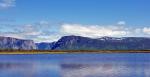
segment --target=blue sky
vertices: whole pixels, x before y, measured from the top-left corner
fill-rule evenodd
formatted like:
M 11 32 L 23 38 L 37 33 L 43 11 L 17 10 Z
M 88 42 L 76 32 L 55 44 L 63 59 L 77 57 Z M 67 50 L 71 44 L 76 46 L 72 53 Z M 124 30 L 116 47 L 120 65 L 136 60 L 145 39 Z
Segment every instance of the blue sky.
M 18 38 L 31 39 L 38 41 L 38 42 L 43 41 L 52 41 L 57 39 L 64 35 L 79 35 L 88 37 L 92 37 L 111 36 L 119 37 L 128 36 L 148 37 L 150 34 L 150 21 L 149 23 L 150 17 L 150 0 L 0 0 L 0 35 L 3 36 L 10 36 Z

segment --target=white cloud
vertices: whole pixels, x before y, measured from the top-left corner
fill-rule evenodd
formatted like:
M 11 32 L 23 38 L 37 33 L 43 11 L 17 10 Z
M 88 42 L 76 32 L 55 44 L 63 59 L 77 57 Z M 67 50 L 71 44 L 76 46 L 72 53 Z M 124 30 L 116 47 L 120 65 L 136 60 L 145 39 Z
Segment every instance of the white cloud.
M 141 33 L 142 31 L 142 29 L 141 28 L 138 28 L 134 29 L 134 32 L 137 33 Z
M 8 30 L 8 31 L 2 31 L 2 29 L 0 29 L 1 32 L 0 33 L 1 36 L 7 36 L 7 37 L 15 37 L 15 38 L 20 38 L 20 39 L 34 39 L 32 37 L 34 37 L 35 38 L 37 36 L 41 35 L 41 32 L 35 29 L 34 26 L 29 24 L 30 25 L 18 26 L 18 27 L 15 27 L 16 26 L 12 27 L 12 26 L 9 26 L 9 27 L 12 27 L 11 30 Z M 6 27 L 5 29 L 7 29 Z M 8 27 L 8 26 L 7 27 Z
M 1 24 L 0 25 L 0 36 L 5 36 L 18 38 L 25 39 L 30 39 L 35 41 L 36 42 L 49 42 L 56 41 L 62 37 L 63 36 L 73 35 L 82 36 L 86 37 L 97 38 L 105 36 L 116 37 L 129 37 L 127 36 L 136 37 L 149 37 L 150 31 L 150 27 L 139 27 L 141 28 L 135 27 L 131 27 L 123 25 L 91 25 L 73 24 L 60 24 L 56 26 L 54 25 L 56 24 L 50 24 L 49 21 L 38 21 L 40 22 L 30 24 L 20 25 Z
M 24 36 L 25 35 L 18 34 L 20 33 L 10 32 L 0 32 L 0 36 L 11 37 L 23 39 L 25 39 Z
M 52 35 L 40 35 L 36 37 L 38 38 L 34 38 L 34 41 L 39 42 L 51 42 L 58 41 L 58 39 L 62 37 L 60 36 L 62 35 L 56 34 Z
M 29 24 L 28 25 L 24 25 L 21 29 L 19 29 L 21 34 L 23 35 L 34 36 L 42 34 L 41 33 L 41 32 L 36 30 L 33 25 Z
M 88 37 L 93 37 L 93 38 L 97 37 L 106 36 L 125 36 L 130 32 L 126 30 L 122 27 L 118 26 L 106 26 L 92 25 L 87 25 L 73 24 L 63 24 L 61 28 L 61 32 L 68 35 L 76 35 Z
M 120 21 L 116 24 L 121 25 L 126 25 L 126 22 L 124 21 Z
M 19 25 L 16 26 L 12 25 L 3 24 L 0 29 L 0 36 L 13 37 L 23 39 L 30 39 L 35 41 L 36 42 L 50 42 L 57 41 L 61 36 L 61 35 L 57 33 L 58 31 L 57 29 L 57 32 L 55 32 L 54 33 L 53 28 L 51 28 L 51 25 L 47 22 L 49 21 L 42 21 L 35 23 L 31 24 Z
M 6 9 L 5 8 L 15 7 L 16 1 L 17 0 L 0 0 L 0 8 L 4 9 L 2 8 Z
M 144 27 L 143 30 L 144 33 L 146 34 L 150 34 L 150 27 Z

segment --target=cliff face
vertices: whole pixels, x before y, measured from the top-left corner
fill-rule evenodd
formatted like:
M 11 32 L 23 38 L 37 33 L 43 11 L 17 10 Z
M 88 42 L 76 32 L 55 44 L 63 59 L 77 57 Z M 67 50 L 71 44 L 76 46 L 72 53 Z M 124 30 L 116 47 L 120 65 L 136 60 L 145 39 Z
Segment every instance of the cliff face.
M 77 36 L 65 36 L 63 37 L 55 43 L 55 45 L 51 48 L 54 50 L 150 50 L 150 38 L 140 37 L 124 37 L 120 38 L 112 37 L 104 37 L 96 39 L 89 38 L 85 37 Z
M 8 37 L 0 37 L 0 49 L 14 49 L 27 50 L 31 50 L 35 49 L 40 50 L 150 50 L 150 38 L 142 37 L 124 37 L 120 38 L 112 37 L 103 37 L 95 39 L 79 36 L 64 36 L 56 42 L 48 43 L 34 43 L 34 41 L 30 40 L 25 40 L 19 39 Z
M 0 37 L 0 49 L 15 49 L 28 50 L 36 49 L 36 45 L 35 45 L 34 41 L 30 40 L 25 40 L 19 39 L 8 37 Z

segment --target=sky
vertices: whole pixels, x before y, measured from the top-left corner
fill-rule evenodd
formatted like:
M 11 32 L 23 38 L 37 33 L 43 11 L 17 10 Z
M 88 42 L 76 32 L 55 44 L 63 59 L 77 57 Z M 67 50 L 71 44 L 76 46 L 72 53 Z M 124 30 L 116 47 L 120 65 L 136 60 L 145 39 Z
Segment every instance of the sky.
M 0 0 L 0 36 L 12 37 L 24 39 L 30 39 L 35 41 L 36 42 L 49 42 L 56 41 L 63 36 L 70 35 L 84 36 L 85 37 L 97 38 L 105 36 L 118 37 L 149 37 L 150 35 L 150 5 L 150 0 Z

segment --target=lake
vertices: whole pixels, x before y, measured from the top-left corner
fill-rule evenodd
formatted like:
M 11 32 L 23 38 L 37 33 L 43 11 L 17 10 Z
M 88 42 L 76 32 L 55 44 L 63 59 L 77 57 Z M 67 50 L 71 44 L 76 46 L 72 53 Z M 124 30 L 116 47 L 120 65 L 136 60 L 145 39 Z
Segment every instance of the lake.
M 103 54 L 92 54 L 88 53 L 86 54 L 48 54 L 20 55 L 0 55 L 0 77 L 150 77 L 150 54 L 148 53 L 125 53 Z

